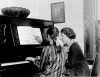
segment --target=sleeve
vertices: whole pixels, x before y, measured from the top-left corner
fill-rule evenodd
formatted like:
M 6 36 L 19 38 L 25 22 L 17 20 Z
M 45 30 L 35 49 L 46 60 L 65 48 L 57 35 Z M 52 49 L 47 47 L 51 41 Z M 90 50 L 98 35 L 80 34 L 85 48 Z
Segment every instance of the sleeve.
M 75 71 L 77 75 L 79 75 L 84 74 L 84 75 L 89 72 L 88 65 L 86 59 L 83 54 L 79 53 L 81 54 L 78 54 L 76 58 L 77 60 L 73 67 L 73 68 Z
M 69 70 L 71 75 L 79 75 L 85 72 L 85 66 L 88 66 L 86 64 L 86 60 L 83 54 L 81 49 L 77 46 L 73 46 L 75 47 L 72 47 L 71 52 L 70 59 L 71 57 L 70 61 L 71 62 L 66 64 L 66 65 L 68 69 Z
M 46 47 L 43 48 L 42 53 L 40 59 L 40 68 L 41 70 L 45 69 L 45 65 L 47 61 L 48 53 L 49 49 L 47 45 Z
M 67 61 L 65 66 L 67 67 L 65 68 L 73 68 L 74 65 L 76 61 L 76 56 L 78 53 L 77 54 L 77 49 L 76 48 L 72 46 L 71 48 L 70 46 L 70 49 L 68 53 L 68 64 Z

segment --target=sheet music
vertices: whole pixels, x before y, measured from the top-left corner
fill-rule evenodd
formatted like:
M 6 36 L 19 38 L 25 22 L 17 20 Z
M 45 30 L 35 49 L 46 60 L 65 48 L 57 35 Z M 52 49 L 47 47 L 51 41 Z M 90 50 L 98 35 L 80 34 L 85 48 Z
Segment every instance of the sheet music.
M 40 28 L 33 28 L 30 26 L 20 26 L 18 27 L 17 27 L 20 41 L 21 44 L 41 44 L 36 41 L 38 40 L 35 40 L 35 36 L 39 36 L 42 41 L 42 38 Z

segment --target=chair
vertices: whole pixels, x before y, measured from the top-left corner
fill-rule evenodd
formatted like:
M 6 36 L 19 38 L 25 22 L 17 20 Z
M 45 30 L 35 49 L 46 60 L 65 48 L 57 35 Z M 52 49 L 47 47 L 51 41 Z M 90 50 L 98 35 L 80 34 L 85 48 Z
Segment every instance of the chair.
M 98 54 L 100 53 L 96 54 L 96 56 L 93 66 L 91 74 L 91 76 L 95 76 L 96 77 L 100 76 L 100 54 Z

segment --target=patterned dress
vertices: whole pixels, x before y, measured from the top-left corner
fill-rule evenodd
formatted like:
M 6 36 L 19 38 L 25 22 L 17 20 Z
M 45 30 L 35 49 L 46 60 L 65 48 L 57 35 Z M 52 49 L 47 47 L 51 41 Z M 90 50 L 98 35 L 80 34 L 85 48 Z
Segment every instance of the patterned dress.
M 41 53 L 40 67 L 41 70 L 44 69 L 44 72 L 39 76 L 42 77 L 62 77 L 63 67 L 63 56 L 62 52 L 57 52 L 57 50 L 58 50 L 56 46 L 52 45 L 48 45 L 50 46 L 46 46 L 43 50 L 42 55 Z

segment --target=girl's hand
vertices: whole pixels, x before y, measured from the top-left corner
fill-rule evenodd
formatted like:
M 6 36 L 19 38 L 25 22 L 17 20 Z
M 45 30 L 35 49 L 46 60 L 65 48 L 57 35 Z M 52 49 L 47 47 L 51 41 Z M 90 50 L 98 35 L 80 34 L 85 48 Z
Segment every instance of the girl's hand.
M 27 57 L 26 60 L 34 62 L 36 59 L 36 58 L 31 57 Z
M 40 60 L 40 56 L 37 56 L 36 59 L 39 60 Z
M 35 41 L 36 39 L 38 43 L 42 43 L 42 41 L 40 37 L 39 36 L 35 36 Z
M 64 46 L 63 49 L 63 53 L 66 59 L 68 59 L 68 54 L 69 50 L 68 47 Z

